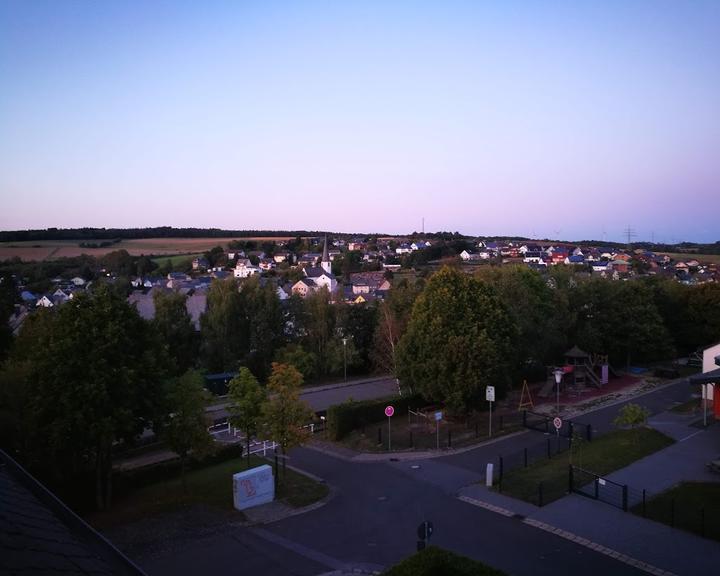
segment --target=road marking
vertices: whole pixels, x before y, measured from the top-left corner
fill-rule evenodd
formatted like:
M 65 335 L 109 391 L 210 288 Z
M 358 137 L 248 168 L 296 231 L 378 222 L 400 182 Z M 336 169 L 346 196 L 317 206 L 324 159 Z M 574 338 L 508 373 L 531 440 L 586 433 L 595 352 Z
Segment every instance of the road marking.
M 250 532 L 271 543 L 281 546 L 298 554 L 299 555 L 335 570 L 342 570 L 346 568 L 346 563 L 325 554 L 289 540 L 264 529 L 258 528 L 251 528 Z

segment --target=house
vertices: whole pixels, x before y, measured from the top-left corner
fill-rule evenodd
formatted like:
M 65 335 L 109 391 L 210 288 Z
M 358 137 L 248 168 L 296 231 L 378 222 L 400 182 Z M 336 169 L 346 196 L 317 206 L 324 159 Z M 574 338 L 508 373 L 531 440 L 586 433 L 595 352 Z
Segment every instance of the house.
M 251 264 L 249 259 L 239 259 L 237 262 L 233 272 L 234 278 L 247 278 L 253 275 L 260 274 L 261 270 L 260 268 Z
M 413 242 L 410 247 L 412 251 L 422 250 L 431 246 L 431 243 L 428 241 L 416 241 L 418 242 Z
M 609 262 L 605 261 L 596 261 L 591 264 L 592 271 L 598 273 L 604 273 L 612 268 Z
M 86 282 L 83 278 L 79 277 L 73 277 L 71 280 L 72 284 L 78 287 L 84 286 Z
M 526 251 L 523 256 L 523 262 L 525 263 L 544 264 L 544 252 L 537 250 L 539 251 Z
M 202 257 L 193 258 L 192 265 L 193 270 L 203 271 L 207 270 L 209 266 L 209 262 L 206 258 Z
M 479 254 L 475 252 L 471 252 L 467 250 L 463 250 L 460 254 L 460 258 L 464 261 L 476 261 L 480 259 L 480 255 Z
M 288 262 L 291 260 L 289 252 L 276 252 L 273 256 L 273 260 L 278 264 L 288 261 Z
M 583 255 L 581 254 L 575 254 L 568 256 L 565 260 L 565 264 L 570 265 L 581 265 L 585 263 L 585 259 Z
M 50 308 L 54 306 L 53 300 L 48 295 L 44 295 L 38 299 L 35 306 L 39 307 Z
M 403 243 L 395 249 L 396 254 L 404 254 L 412 252 L 412 248 L 410 244 L 406 243 Z
M 291 291 L 293 295 L 297 295 L 304 298 L 309 294 L 316 290 L 317 288 L 313 281 L 307 278 L 303 278 L 295 283 L 292 287 Z
M 332 273 L 327 241 L 327 237 L 325 240 L 320 266 L 308 266 L 303 268 L 304 278 L 296 283 L 292 288 L 292 293 L 297 294 L 304 298 L 309 292 L 325 288 L 331 293 L 336 291 L 338 284 L 336 278 Z

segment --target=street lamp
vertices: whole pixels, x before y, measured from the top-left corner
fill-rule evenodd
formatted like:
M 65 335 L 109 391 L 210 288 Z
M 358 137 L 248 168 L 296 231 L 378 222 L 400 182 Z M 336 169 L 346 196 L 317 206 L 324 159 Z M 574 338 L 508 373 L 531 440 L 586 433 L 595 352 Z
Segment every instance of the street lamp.
M 343 353 L 344 359 L 344 381 L 347 381 L 347 357 L 346 353 L 347 347 L 347 338 L 342 338 L 342 339 L 344 347 L 344 355 Z
M 562 369 L 558 368 L 554 370 L 554 376 L 555 378 L 557 391 L 556 394 L 556 414 L 560 415 L 559 414 L 559 405 L 560 385 L 564 372 Z

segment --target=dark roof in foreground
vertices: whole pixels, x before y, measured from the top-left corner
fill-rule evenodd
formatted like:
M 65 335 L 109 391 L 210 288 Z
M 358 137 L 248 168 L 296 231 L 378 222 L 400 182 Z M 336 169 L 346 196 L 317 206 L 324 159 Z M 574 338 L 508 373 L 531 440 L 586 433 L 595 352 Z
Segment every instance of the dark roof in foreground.
M 144 575 L 143 571 L 136 566 L 109 542 L 68 508 L 41 484 L 4 452 L 0 449 L 0 574 L 77 575 Z

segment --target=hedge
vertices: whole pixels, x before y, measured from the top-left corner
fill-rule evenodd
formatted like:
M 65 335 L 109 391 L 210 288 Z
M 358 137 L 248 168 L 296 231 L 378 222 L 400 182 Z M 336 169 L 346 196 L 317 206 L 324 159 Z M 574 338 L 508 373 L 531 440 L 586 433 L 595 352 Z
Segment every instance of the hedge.
M 430 546 L 407 558 L 384 573 L 383 576 L 433 576 L 437 575 L 448 576 L 506 576 L 506 574 L 482 563 L 433 546 Z
M 406 415 L 408 407 L 417 406 L 424 404 L 419 396 L 393 397 L 356 402 L 352 400 L 341 404 L 331 406 L 327 411 L 327 424 L 329 437 L 335 440 L 339 440 L 355 429 L 361 428 L 366 425 L 382 421 L 386 418 L 384 411 L 386 406 L 393 405 L 396 415 Z

